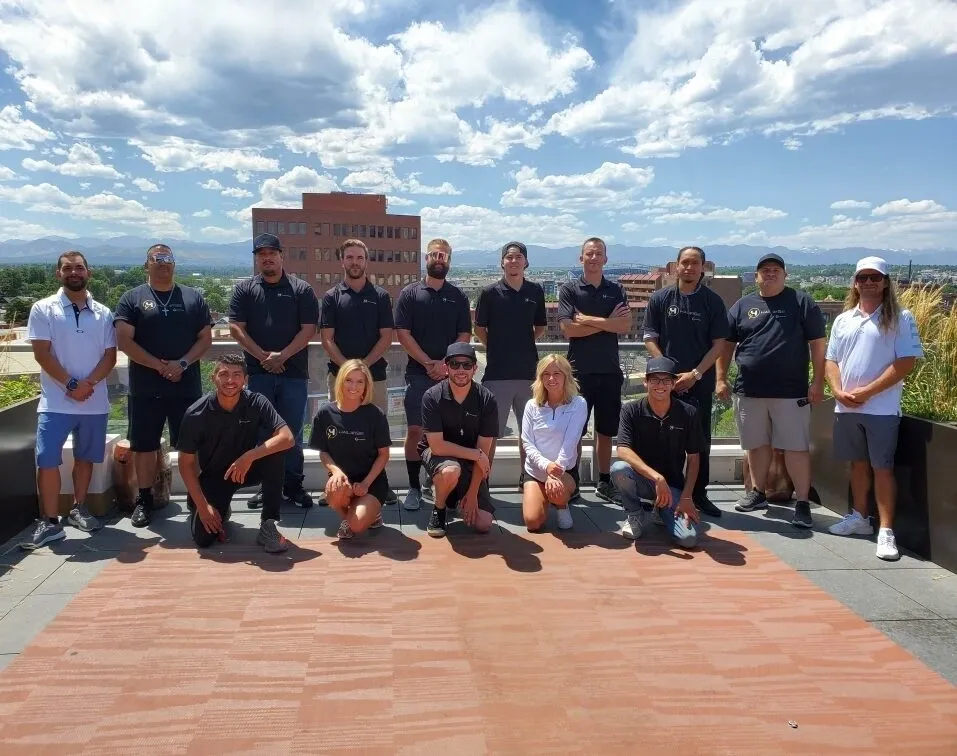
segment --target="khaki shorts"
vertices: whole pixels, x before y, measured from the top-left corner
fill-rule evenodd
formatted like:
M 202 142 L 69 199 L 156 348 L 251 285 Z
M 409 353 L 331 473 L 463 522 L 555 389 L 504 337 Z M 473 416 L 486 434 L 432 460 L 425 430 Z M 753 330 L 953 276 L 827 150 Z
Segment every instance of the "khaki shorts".
M 373 403 L 380 408 L 388 418 L 388 402 L 386 381 L 375 381 L 373 384 Z M 335 401 L 335 395 L 334 390 L 336 377 L 329 372 L 327 375 L 327 385 L 330 401 Z
M 809 404 L 799 405 L 799 399 L 760 398 L 743 396 L 735 394 L 733 398 L 734 415 L 742 449 L 751 450 L 767 446 L 787 451 L 808 451 L 810 446 L 810 418 L 811 408 Z

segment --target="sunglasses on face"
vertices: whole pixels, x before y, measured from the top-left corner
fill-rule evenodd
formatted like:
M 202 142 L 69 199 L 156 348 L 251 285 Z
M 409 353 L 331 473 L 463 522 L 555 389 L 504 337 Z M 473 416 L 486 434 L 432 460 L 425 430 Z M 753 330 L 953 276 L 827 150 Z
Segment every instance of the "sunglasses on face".
M 174 264 L 174 257 L 169 254 L 159 254 L 151 257 L 151 261 L 158 264 Z
M 447 364 L 451 369 L 456 370 L 469 370 L 473 367 L 474 363 L 470 360 L 450 360 Z
M 879 273 L 875 273 L 873 274 L 859 274 L 855 276 L 856 282 L 861 283 L 869 282 L 874 283 L 879 283 L 884 279 L 884 275 Z

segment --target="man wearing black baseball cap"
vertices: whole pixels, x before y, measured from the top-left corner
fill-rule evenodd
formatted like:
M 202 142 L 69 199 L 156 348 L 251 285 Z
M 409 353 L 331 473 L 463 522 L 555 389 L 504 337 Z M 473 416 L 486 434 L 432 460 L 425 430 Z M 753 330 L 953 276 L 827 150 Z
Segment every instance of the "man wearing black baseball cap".
M 296 441 L 295 446 L 285 453 L 283 495 L 297 506 L 307 508 L 313 506 L 313 500 L 303 487 L 304 473 L 303 467 L 302 434 L 308 391 L 308 344 L 318 328 L 319 306 L 315 292 L 307 282 L 284 273 L 282 248 L 279 237 L 266 233 L 255 237 L 252 250 L 258 274 L 242 281 L 234 289 L 229 308 L 230 333 L 244 350 L 248 374 L 248 389 L 265 396 L 288 426 Z M 263 505 L 262 489 L 248 501 L 249 508 L 258 509 Z
M 626 518 L 621 534 L 632 541 L 640 538 L 644 528 L 644 509 L 642 501 L 652 502 L 660 517 L 655 520 L 665 526 L 672 541 L 682 549 L 696 546 L 698 535 L 695 526 L 699 519 L 693 496 L 704 440 L 696 408 L 672 395 L 678 373 L 678 363 L 666 357 L 656 357 L 647 362 L 645 379 L 648 392 L 646 397 L 626 403 L 622 409 L 617 439 L 617 454 L 619 458 L 611 468 L 612 479 L 621 495 Z
M 444 360 L 449 376 L 424 392 L 422 403 L 423 436 L 417 448 L 423 465 L 434 486 L 434 505 L 428 526 L 429 535 L 437 538 L 445 536 L 447 507 L 458 508 L 465 523 L 478 533 L 485 533 L 491 528 L 493 507 L 487 483 L 491 468 L 490 454 L 493 442 L 498 433 L 498 410 L 494 395 L 485 387 L 473 381 L 477 360 L 474 348 L 469 343 L 455 342 L 448 346 Z
M 810 404 L 822 400 L 825 371 L 825 323 L 821 311 L 808 294 L 785 286 L 787 274 L 783 258 L 775 253 L 767 253 L 759 259 L 756 268 L 757 293 L 744 296 L 729 309 L 729 334 L 725 351 L 717 362 L 717 395 L 726 400 L 730 393 L 727 381 L 727 370 L 733 353 L 738 369 L 733 391 L 734 414 L 742 448 L 746 453 L 754 488 L 734 506 L 737 511 L 748 512 L 767 508 L 765 490 L 773 449 L 783 449 L 787 471 L 794 484 L 796 503 L 791 522 L 795 527 L 812 528 L 812 520 L 809 500 L 811 483 L 810 446 Z M 814 378 L 808 384 L 809 362 L 813 364 Z
M 505 435 L 509 413 L 514 412 L 517 429 L 516 435 L 520 436 L 525 405 L 531 398 L 531 386 L 539 356 L 535 342 L 544 332 L 546 325 L 545 295 L 542 286 L 525 278 L 525 271 L 528 266 L 527 249 L 521 242 L 511 241 L 501 248 L 501 266 L 504 274 L 501 280 L 484 288 L 478 295 L 475 312 L 475 335 L 487 347 L 487 358 L 482 384 L 492 392 L 497 400 L 499 433 Z M 521 491 L 524 478 L 524 450 L 519 443 L 521 472 L 519 485 Z

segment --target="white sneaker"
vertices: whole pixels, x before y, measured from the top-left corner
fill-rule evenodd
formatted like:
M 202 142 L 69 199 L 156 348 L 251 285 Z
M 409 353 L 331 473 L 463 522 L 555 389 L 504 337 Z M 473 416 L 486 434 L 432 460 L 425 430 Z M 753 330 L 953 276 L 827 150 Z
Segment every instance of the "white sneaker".
M 632 540 L 636 540 L 641 537 L 643 530 L 641 515 L 637 512 L 627 513 L 627 519 L 621 530 L 622 535 L 627 539 Z
M 842 536 L 857 535 L 872 535 L 874 531 L 869 519 L 862 516 L 855 510 L 846 515 L 839 521 L 828 528 L 828 532 L 834 535 Z
M 888 528 L 883 528 L 879 531 L 876 555 L 879 559 L 890 561 L 894 561 L 898 560 L 900 556 L 896 544 L 896 539 L 892 530 Z
M 573 528 L 574 524 L 570 506 L 566 505 L 566 507 L 557 509 L 557 525 L 560 530 L 568 530 Z
M 337 534 L 338 540 L 346 540 L 354 538 L 354 533 L 349 525 L 347 521 L 343 520 L 340 525 Z
M 406 510 L 412 511 L 420 509 L 422 501 L 422 495 L 420 491 L 414 488 L 409 490 L 407 495 L 403 503 L 403 508 Z

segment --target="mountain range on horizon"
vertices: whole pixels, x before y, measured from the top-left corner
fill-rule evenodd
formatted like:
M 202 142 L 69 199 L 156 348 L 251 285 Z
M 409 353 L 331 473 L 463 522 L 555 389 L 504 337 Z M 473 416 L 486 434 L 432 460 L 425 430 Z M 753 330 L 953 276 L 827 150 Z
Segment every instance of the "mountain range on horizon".
M 861 248 L 823 249 L 799 249 L 744 245 L 715 245 L 706 247 L 707 257 L 720 267 L 753 265 L 764 253 L 777 252 L 790 265 L 852 264 L 862 257 L 873 255 L 882 257 L 896 267 L 912 262 L 916 266 L 939 265 L 957 265 L 957 250 L 911 251 Z M 91 238 L 68 238 L 51 236 L 32 240 L 9 240 L 0 242 L 0 264 L 50 263 L 66 249 L 77 249 L 86 255 L 91 265 L 111 265 L 127 267 L 143 262 L 147 248 L 157 240 L 131 236 L 120 236 L 107 239 Z M 250 261 L 251 242 L 209 243 L 181 240 L 167 241 L 176 255 L 180 265 L 192 268 L 219 268 L 248 265 Z M 652 266 L 661 265 L 674 258 L 676 251 L 673 247 L 656 246 L 652 247 L 611 244 L 608 251 L 610 268 L 632 265 Z M 532 268 L 573 268 L 578 265 L 580 248 L 576 246 L 553 248 L 528 245 L 529 261 Z M 499 250 L 454 250 L 453 264 L 466 268 L 497 267 L 499 263 Z

